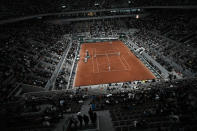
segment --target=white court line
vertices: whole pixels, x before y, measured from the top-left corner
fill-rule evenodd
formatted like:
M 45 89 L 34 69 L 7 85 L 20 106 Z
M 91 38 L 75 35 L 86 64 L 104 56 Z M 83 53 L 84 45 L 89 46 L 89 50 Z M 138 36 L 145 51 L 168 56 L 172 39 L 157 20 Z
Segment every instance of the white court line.
M 126 67 L 126 70 L 128 70 L 129 66 L 127 69 L 127 66 L 125 65 L 120 57 L 121 56 L 117 57 L 120 59 L 122 66 L 123 64 L 124 70 Z
M 126 60 L 125 59 L 124 56 L 120 56 L 123 58 L 124 58 L 124 60 L 127 64 L 127 65 L 129 69 L 127 70 L 131 69 L 129 67 L 130 67 Z
M 128 69 L 124 70 L 111 70 L 110 72 L 116 72 L 127 71 Z M 101 71 L 99 72 L 97 73 L 108 72 L 110 71 Z
M 123 66 L 126 67 L 124 63 L 123 64 L 121 57 L 120 59 L 120 55 L 119 58 Z M 119 53 L 120 51 L 115 45 L 114 47 Z M 129 69 L 129 66 L 127 62 L 128 67 Z M 126 70 L 130 70 L 128 69 L 126 68 Z M 124 68 L 124 70 L 125 70 L 125 69 Z
M 105 53 L 107 57 L 108 62 L 108 66 L 110 66 L 110 63 L 109 58 L 105 50 Z
M 92 59 L 93 69 L 93 73 L 95 73 L 94 70 L 94 63 L 93 56 L 94 58 L 93 54 L 94 56 L 94 51 L 92 51 Z
M 78 75 L 78 71 L 79 63 L 77 63 L 77 66 L 75 70 L 76 73 L 74 77 L 73 88 L 76 82 L 76 78 Z M 80 62 L 80 61 L 79 60 L 79 62 Z
M 119 55 L 119 58 L 121 62 L 122 66 L 123 64 L 124 70 L 128 70 L 126 66 L 122 61 Z M 120 52 L 120 51 L 115 45 L 111 46 L 114 47 L 112 49 L 118 52 Z M 129 67 L 128 66 L 128 68 L 129 68 Z
M 99 65 L 98 67 L 97 57 L 94 59 L 96 59 L 97 69 L 99 74 Z M 95 51 L 96 53 L 96 49 L 95 47 Z
M 129 52 L 128 53 L 131 57 L 131 52 Z

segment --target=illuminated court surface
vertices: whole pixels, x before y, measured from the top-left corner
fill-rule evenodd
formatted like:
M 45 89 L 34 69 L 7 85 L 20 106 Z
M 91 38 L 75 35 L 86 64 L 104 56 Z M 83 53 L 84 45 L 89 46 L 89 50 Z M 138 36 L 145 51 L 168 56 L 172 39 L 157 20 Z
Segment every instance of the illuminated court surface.
M 125 44 L 120 41 L 115 41 L 111 42 L 103 42 L 83 44 L 81 46 L 80 55 L 80 59 L 77 66 L 77 72 L 75 78 L 75 82 L 74 87 L 91 85 L 104 84 L 110 83 L 125 82 L 139 80 L 144 80 L 155 79 L 155 77 L 150 70 L 146 67 L 144 65 L 129 49 Z M 87 56 L 87 51 L 90 57 L 86 58 Z

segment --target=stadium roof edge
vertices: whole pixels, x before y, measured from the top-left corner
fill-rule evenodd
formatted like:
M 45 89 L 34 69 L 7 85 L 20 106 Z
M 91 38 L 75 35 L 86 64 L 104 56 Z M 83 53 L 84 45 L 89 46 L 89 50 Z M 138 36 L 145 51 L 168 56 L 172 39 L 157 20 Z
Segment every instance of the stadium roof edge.
M 58 15 L 71 14 L 83 13 L 94 12 L 101 12 L 115 10 L 122 10 L 137 9 L 193 9 L 197 10 L 197 5 L 192 5 L 194 6 L 150 6 L 140 7 L 124 8 L 116 8 L 106 9 L 92 10 L 78 11 L 62 12 L 49 13 L 41 14 L 33 15 L 29 16 L 25 16 L 21 17 L 8 19 L 4 20 L 0 20 L 0 25 L 4 24 L 17 22 L 27 20 L 41 17 L 54 16 Z

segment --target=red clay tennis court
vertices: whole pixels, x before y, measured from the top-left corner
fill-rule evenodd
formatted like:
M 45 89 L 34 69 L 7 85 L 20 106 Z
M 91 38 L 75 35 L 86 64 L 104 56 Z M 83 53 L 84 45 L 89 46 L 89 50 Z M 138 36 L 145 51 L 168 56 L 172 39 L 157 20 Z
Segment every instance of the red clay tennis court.
M 81 86 L 94 85 L 111 83 L 124 82 L 139 80 L 144 80 L 155 79 L 155 77 L 149 69 L 145 67 L 143 63 L 133 54 L 125 44 L 120 41 L 115 41 L 111 42 L 107 42 L 89 43 L 85 43 L 81 45 L 80 55 L 80 59 L 78 62 L 77 68 L 77 72 L 75 78 L 75 87 Z M 88 52 L 90 57 L 85 61 L 85 57 L 87 56 L 87 52 Z

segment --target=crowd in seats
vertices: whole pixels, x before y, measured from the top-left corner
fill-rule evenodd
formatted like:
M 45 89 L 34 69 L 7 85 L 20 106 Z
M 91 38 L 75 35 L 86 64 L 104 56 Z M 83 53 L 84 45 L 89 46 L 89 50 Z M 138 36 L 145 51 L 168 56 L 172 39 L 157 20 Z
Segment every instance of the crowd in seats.
M 195 52 L 196 47 L 194 46 L 196 42 L 195 43 L 196 33 L 196 25 L 194 24 L 194 20 L 196 23 L 196 18 L 194 18 L 195 12 L 191 12 L 191 10 L 189 14 L 186 10 L 186 13 L 180 12 L 176 14 L 172 13 L 173 14 L 164 14 L 164 12 L 159 12 L 163 15 L 159 15 L 156 13 L 154 14 L 138 20 L 130 20 L 129 24 L 128 24 L 130 28 L 135 28 L 139 29 L 139 32 L 135 32 L 134 36 L 131 36 L 132 41 L 136 43 L 138 46 L 143 47 L 145 48 L 147 53 L 151 56 L 169 71 L 174 70 L 177 72 L 182 72 L 182 73 L 186 70 L 190 70 L 190 72 L 196 72 L 197 67 L 196 69 L 197 60 L 196 62 L 197 55 Z M 182 70 L 172 67 L 173 64 L 166 60 L 169 59 L 182 67 Z
M 161 37 L 155 35 L 149 32 L 144 31 L 140 31 L 140 32 L 133 34 L 135 35 L 131 38 L 133 42 L 137 44 L 139 47 L 143 47 L 145 48 L 147 53 L 151 56 L 163 66 L 170 71 L 172 71 L 173 68 L 172 67 L 169 62 L 166 62 L 167 58 L 171 59 L 171 60 L 179 65 L 185 70 L 187 69 L 193 72 L 196 72 L 196 59 L 197 55 L 196 53 L 192 53 L 193 51 L 194 50 L 189 47 L 189 48 L 186 46 L 169 41 Z M 173 69 L 175 70 L 178 72 L 183 72 L 180 70 Z M 184 50 L 186 51 L 183 51 Z
M 175 10 L 171 9 L 173 10 L 169 10 L 163 11 L 164 10 L 159 10 L 153 13 L 149 14 L 148 15 L 137 20 L 132 20 L 132 19 L 127 22 L 129 27 L 131 28 L 146 29 L 150 31 L 152 31 L 159 34 L 176 41 L 184 43 L 190 36 L 191 35 L 195 34 L 196 30 L 196 17 L 194 17 L 196 14 L 196 12 L 192 10 L 183 10 L 185 11 L 179 10 Z
M 84 100 L 86 100 L 86 98 L 81 94 L 76 94 L 72 92 L 66 91 L 68 92 L 45 92 L 41 93 L 26 94 L 24 98 L 17 100 L 15 100 L 11 103 L 5 103 L 5 105 L 1 105 L 1 107 L 6 105 L 6 109 L 4 110 L 4 114 L 1 114 L 1 118 L 0 120 L 4 119 L 3 123 L 6 130 L 14 131 L 18 131 L 18 130 L 22 131 L 24 130 L 33 131 L 48 130 L 48 131 L 52 130 L 56 128 L 56 124 L 62 119 L 64 118 L 64 114 L 76 113 L 80 111 L 82 105 Z M 2 111 L 5 108 L 1 108 L 1 113 Z
M 141 51 L 138 51 L 136 52 L 137 49 L 134 47 L 133 46 L 131 43 L 126 43 L 125 41 L 125 43 L 130 49 L 137 58 L 141 60 L 141 62 L 142 62 L 146 65 L 147 69 L 148 67 L 150 71 L 151 69 L 152 73 L 157 77 L 155 78 L 160 78 L 161 74 L 162 76 L 162 71 L 155 65 L 149 60 L 141 55 L 141 52 L 140 54 Z
M 7 96 L 9 95 L 5 93 L 8 90 L 12 90 L 10 88 L 15 86 L 17 83 L 36 86 L 37 87 L 45 87 L 46 83 L 47 83 L 60 60 L 64 51 L 65 51 L 68 45 L 69 40 L 65 39 L 64 43 L 58 42 L 63 36 L 64 32 L 68 32 L 69 28 L 67 28 L 67 25 L 55 25 L 43 22 L 37 21 L 30 22 L 25 22 L 5 25 L 1 27 L 1 41 L 2 45 L 0 49 L 1 58 L 0 62 L 1 68 L 0 78 L 2 82 L 1 85 L 1 90 L 6 90 L 2 93 L 0 95 Z
M 76 51 L 78 46 L 78 45 L 77 41 L 73 41 L 72 44 L 72 46 L 69 51 L 67 57 L 68 60 L 74 60 Z
M 57 80 L 56 78 L 55 86 L 56 86 L 55 88 L 59 90 L 66 89 L 70 78 L 71 72 L 73 71 L 72 68 L 74 65 L 73 65 L 75 61 L 76 54 L 78 53 L 77 48 L 78 48 L 78 44 L 76 40 L 71 41 L 72 43 L 72 44 L 65 59 L 65 62 L 63 63 L 63 67 L 58 75 Z
M 166 45 L 169 44 L 167 43 L 172 44 L 165 40 L 162 40 L 162 38 L 155 36 L 147 32 L 138 32 L 134 34 L 135 35 L 130 37 L 133 42 L 140 47 L 144 47 L 145 48 L 145 52 L 147 53 L 158 62 L 169 71 L 172 71 L 172 68 L 168 63 L 164 62 L 160 55 L 156 53 L 159 49 L 159 52 L 160 54 L 164 54 L 164 56 L 166 56 L 165 53 L 166 54 L 170 55 L 166 52 L 168 52 L 168 48 L 170 48 Z
M 82 23 L 77 23 L 77 25 L 75 25 L 79 28 L 76 28 L 75 32 L 81 33 L 82 32 L 90 32 L 90 37 L 97 37 L 95 38 L 100 37 L 106 37 L 115 36 L 117 33 L 117 31 L 123 28 L 126 28 L 126 25 L 125 25 L 123 20 L 119 19 L 115 19 L 115 21 L 113 20 L 100 20 L 88 22 Z
M 122 92 L 118 92 L 107 95 L 96 96 L 91 103 L 94 103 L 97 110 L 109 109 L 113 125 L 116 131 L 142 130 L 155 130 L 166 131 L 171 130 L 175 131 L 180 130 L 185 130 L 190 131 L 196 129 L 196 125 L 195 124 L 197 120 L 196 111 L 196 82 L 196 78 L 194 79 L 177 80 L 164 82 L 163 81 L 159 82 L 151 82 L 150 84 L 142 85 L 138 84 L 139 88 L 134 90 L 130 90 Z
M 95 128 L 95 124 L 98 116 L 94 113 L 97 110 L 109 110 L 114 129 L 117 131 L 142 130 L 168 131 L 186 130 L 188 131 L 196 129 L 197 115 L 196 108 L 196 86 L 197 88 L 196 78 L 184 79 L 168 81 L 150 81 L 145 84 L 141 83 L 136 84 L 137 87 L 132 89 L 126 90 L 118 89 L 109 91 L 110 94 L 93 95 L 91 101 L 93 112 L 90 107 L 89 114 L 90 115 L 78 113 L 81 109 L 81 107 L 87 99 L 86 95 L 79 91 L 74 92 L 72 91 L 54 91 L 29 93 L 25 94 L 23 98 L 17 99 L 9 103 L 5 103 L 0 105 L 1 106 L 0 115 L 4 119 L 3 123 L 9 131 L 24 130 L 50 130 L 54 129 L 59 121 L 64 118 L 64 114 L 72 113 L 76 113 L 78 114 L 71 117 L 69 127 L 70 130 Z M 123 87 L 129 85 L 123 85 Z M 90 124 L 90 120 L 92 124 Z

